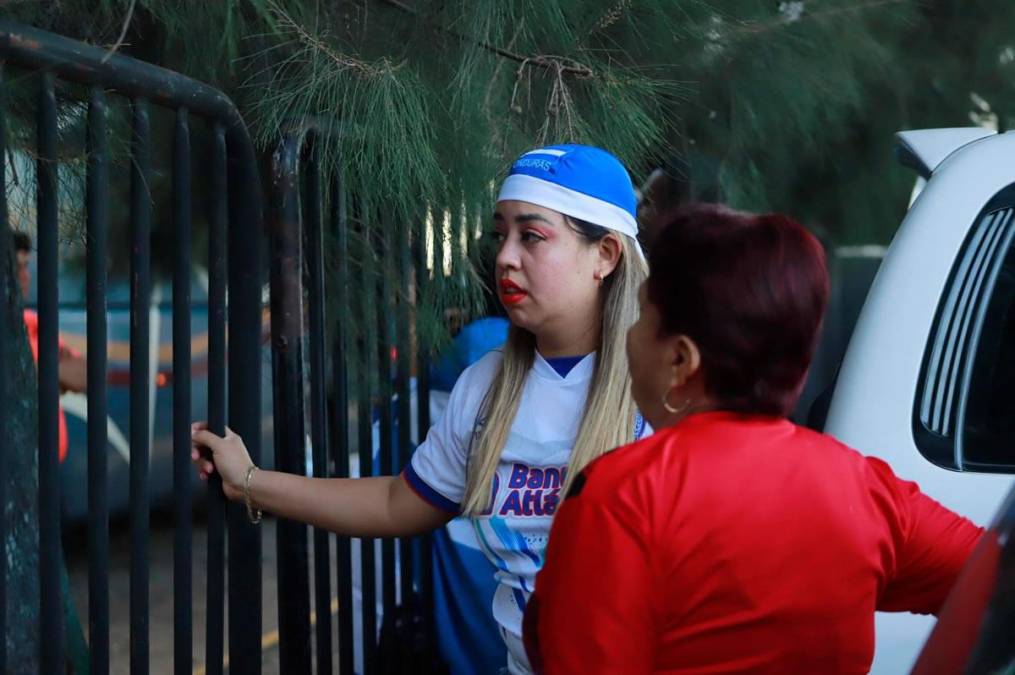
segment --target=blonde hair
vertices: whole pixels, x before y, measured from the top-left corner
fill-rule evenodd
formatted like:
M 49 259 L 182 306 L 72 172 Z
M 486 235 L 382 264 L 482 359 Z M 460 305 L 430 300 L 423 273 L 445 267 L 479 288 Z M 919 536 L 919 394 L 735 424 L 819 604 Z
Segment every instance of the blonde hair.
M 617 234 L 623 250 L 616 268 L 604 281 L 602 290 L 601 337 L 591 384 L 561 493 L 562 500 L 576 475 L 593 460 L 610 450 L 633 440 L 636 407 L 630 393 L 630 377 L 625 348 L 626 332 L 638 316 L 638 288 L 647 275 L 647 265 L 635 249 L 637 245 L 629 236 Z M 490 507 L 492 482 L 504 447 L 518 410 L 525 381 L 534 361 L 536 348 L 535 336 L 527 330 L 511 325 L 500 365 L 477 416 L 476 425 L 478 432 L 469 456 L 466 487 L 462 505 L 463 513 L 474 516 Z

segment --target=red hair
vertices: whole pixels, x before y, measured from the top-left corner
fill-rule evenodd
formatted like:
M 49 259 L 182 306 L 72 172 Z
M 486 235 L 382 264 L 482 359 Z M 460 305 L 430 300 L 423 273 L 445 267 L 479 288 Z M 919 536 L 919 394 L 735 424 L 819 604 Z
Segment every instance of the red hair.
M 647 295 L 661 313 L 661 331 L 667 335 L 685 334 L 696 343 L 701 353 L 706 392 L 723 408 L 748 413 L 786 416 L 795 405 L 814 351 L 829 292 L 829 280 L 824 250 L 818 240 L 797 222 L 781 214 L 752 215 L 711 203 L 681 207 L 661 215 L 662 227 L 650 250 Z

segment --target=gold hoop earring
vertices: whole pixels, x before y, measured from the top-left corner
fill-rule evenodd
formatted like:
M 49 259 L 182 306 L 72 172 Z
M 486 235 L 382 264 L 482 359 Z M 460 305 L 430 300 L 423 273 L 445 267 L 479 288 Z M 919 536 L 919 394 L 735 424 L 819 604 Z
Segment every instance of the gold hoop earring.
M 662 402 L 664 407 L 667 412 L 671 414 L 681 414 L 691 405 L 691 398 L 686 399 L 680 406 L 674 407 L 670 405 L 667 398 L 669 391 L 663 393 Z

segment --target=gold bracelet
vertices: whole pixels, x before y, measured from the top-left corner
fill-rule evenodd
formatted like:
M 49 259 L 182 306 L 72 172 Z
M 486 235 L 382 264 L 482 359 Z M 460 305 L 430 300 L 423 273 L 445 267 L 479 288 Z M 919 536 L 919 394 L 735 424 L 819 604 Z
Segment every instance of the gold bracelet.
M 252 475 L 259 468 L 255 465 L 251 464 L 246 473 L 243 492 L 247 513 L 248 520 L 252 524 L 258 524 L 262 518 L 262 512 L 260 508 L 255 509 L 252 505 L 250 493 L 250 483 Z

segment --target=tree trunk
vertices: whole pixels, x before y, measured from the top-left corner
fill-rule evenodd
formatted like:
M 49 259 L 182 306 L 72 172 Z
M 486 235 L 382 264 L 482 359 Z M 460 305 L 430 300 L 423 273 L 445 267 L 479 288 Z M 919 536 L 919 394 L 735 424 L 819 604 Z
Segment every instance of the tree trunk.
M 0 223 L 0 301 L 0 432 L 0 460 L 4 465 L 0 472 L 3 490 L 2 499 L 6 569 L 5 598 L 6 672 L 38 672 L 41 638 L 39 634 L 40 589 L 39 584 L 38 458 L 37 447 L 37 384 L 35 370 L 24 327 L 19 289 L 15 279 L 8 226 L 4 219 Z

